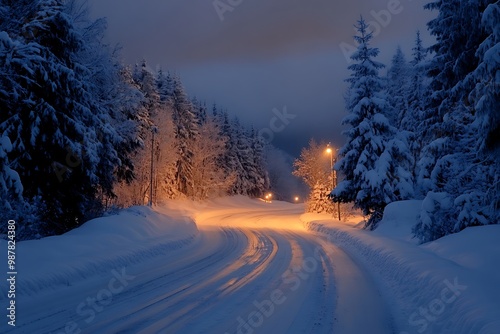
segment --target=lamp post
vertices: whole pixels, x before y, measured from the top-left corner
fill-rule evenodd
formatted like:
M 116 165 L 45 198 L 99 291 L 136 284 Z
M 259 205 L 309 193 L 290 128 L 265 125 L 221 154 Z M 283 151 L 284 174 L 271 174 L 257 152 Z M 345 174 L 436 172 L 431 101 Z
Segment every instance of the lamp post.
M 330 153 L 330 161 L 331 165 L 330 170 L 331 170 L 332 186 L 332 191 L 335 187 L 335 172 L 333 168 L 333 151 L 331 147 L 329 147 L 329 143 L 326 151 L 329 155 Z
M 152 130 L 151 143 L 151 155 L 150 168 L 151 166 L 150 175 L 150 193 L 148 206 L 152 207 L 153 203 L 153 184 L 154 164 L 154 137 L 158 130 L 155 126 L 153 126 L 151 132 Z
M 332 190 L 336 188 L 337 184 L 337 173 L 335 169 L 333 168 L 334 164 L 333 154 L 333 150 L 330 146 L 330 144 L 328 144 L 326 152 L 330 154 L 331 170 L 332 186 Z M 338 216 L 339 222 L 341 219 L 340 206 L 340 202 L 336 203 L 338 204 L 337 211 L 338 209 Z M 337 158 L 338 157 L 335 157 L 335 163 Z

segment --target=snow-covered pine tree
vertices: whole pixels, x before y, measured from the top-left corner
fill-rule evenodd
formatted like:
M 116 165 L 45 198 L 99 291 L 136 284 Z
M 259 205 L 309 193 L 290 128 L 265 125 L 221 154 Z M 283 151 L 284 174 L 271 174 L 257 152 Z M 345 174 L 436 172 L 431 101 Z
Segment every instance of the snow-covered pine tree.
M 194 97 L 191 102 L 193 106 L 193 111 L 195 114 L 196 118 L 198 121 L 198 125 L 201 126 L 208 120 L 207 117 L 207 107 L 205 102 L 200 101 L 195 97 Z
M 157 85 L 158 95 L 159 93 L 161 103 L 166 103 L 172 98 L 173 94 L 173 79 L 169 72 L 165 73 L 162 68 L 160 68 L 157 73 L 156 81 Z
M 265 191 L 269 190 L 269 177 L 265 163 L 264 148 L 263 144 L 253 130 L 248 131 L 236 118 L 232 121 L 230 121 L 226 112 L 217 112 L 216 121 L 219 125 L 219 133 L 227 138 L 224 155 L 218 161 L 218 165 L 224 172 L 227 178 L 233 181 L 232 185 L 229 189 L 228 194 L 233 195 L 239 194 L 255 197 L 261 196 Z
M 89 68 L 78 58 L 83 44 L 82 34 L 75 27 L 72 17 L 65 12 L 64 2 L 55 0 L 26 1 L 15 2 L 16 9 L 11 12 L 8 34 L 19 43 L 30 48 L 32 54 L 16 52 L 16 63 L 9 60 L 2 65 L 7 67 L 6 72 L 14 72 L 22 88 L 23 96 L 18 95 L 12 103 L 3 108 L 2 132 L 6 131 L 13 144 L 13 149 L 9 154 L 13 169 L 19 173 L 24 189 L 24 196 L 29 202 L 39 197 L 46 199 L 46 207 L 41 214 L 40 220 L 47 224 L 44 228 L 46 233 L 62 233 L 81 223 L 90 211 L 99 206 L 96 196 L 97 186 L 104 176 L 99 170 L 101 159 L 113 158 L 114 152 L 106 149 L 104 157 L 100 155 L 108 140 L 101 142 L 97 131 L 105 126 L 99 114 L 101 108 L 93 93 L 93 83 L 88 81 Z
M 493 3 L 493 1 L 476 0 L 472 1 L 448 0 L 432 2 L 426 5 L 426 9 L 439 11 L 437 17 L 428 23 L 429 30 L 435 37 L 437 42 L 429 48 L 435 54 L 428 65 L 428 73 L 431 78 L 429 88 L 431 92 L 427 107 L 425 108 L 422 127 L 427 130 L 423 132 L 425 144 L 429 144 L 430 148 L 424 146 L 423 158 L 420 170 L 421 175 L 419 182 L 427 185 L 427 190 L 434 190 L 435 186 L 430 176 L 433 168 L 440 156 L 446 156 L 453 148 L 450 144 L 438 150 L 439 145 L 433 145 L 433 141 L 443 142 L 444 139 L 454 135 L 449 131 L 453 128 L 444 126 L 443 122 L 447 114 L 469 102 L 465 101 L 473 83 L 464 81 L 465 77 L 477 67 L 478 61 L 476 51 L 481 43 L 486 37 L 481 21 L 481 16 L 488 3 Z
M 365 215 L 371 215 L 365 227 L 373 229 L 381 218 L 386 205 L 397 200 L 407 199 L 413 195 L 413 182 L 407 165 L 411 160 L 411 155 L 405 142 L 396 136 L 397 130 L 390 122 L 386 114 L 388 110 L 387 96 L 383 92 L 384 81 L 379 75 L 379 70 L 384 66 L 373 59 L 380 53 L 377 48 L 371 48 L 369 44 L 373 36 L 362 17 L 355 26 L 360 34 L 354 37 L 359 46 L 356 51 L 351 57 L 354 63 L 348 67 L 352 72 L 351 76 L 347 81 L 350 85 L 348 93 L 347 108 L 350 114 L 343 120 L 343 124 L 350 125 L 350 129 L 344 132 L 348 138 L 348 142 L 340 151 L 341 159 L 334 167 L 346 176 L 332 192 L 332 197 L 335 202 L 354 202 L 355 207 L 362 209 Z
M 3 201 L 0 210 L 0 229 L 6 231 L 8 219 L 19 221 L 16 236 L 18 240 L 39 237 L 44 234 L 45 225 L 40 223 L 42 221 L 41 216 L 45 209 L 39 195 L 30 199 L 23 196 L 23 187 L 21 178 L 19 173 L 23 172 L 22 167 L 13 163 L 25 149 L 23 141 L 19 134 L 23 128 L 21 111 L 31 107 L 34 103 L 30 98 L 30 87 L 33 83 L 33 75 L 35 70 L 42 66 L 43 60 L 40 56 L 42 46 L 33 42 L 25 42 L 19 35 L 22 18 L 18 14 L 22 8 L 26 13 L 26 6 L 23 7 L 21 2 L 11 2 L 8 7 L 4 1 L 0 5 L 0 74 L 0 110 L 3 110 L 0 114 L 0 149 L 2 157 L 0 163 L 2 188 L 0 197 Z
M 154 198 L 160 201 L 167 199 L 174 199 L 180 197 L 175 181 L 177 162 L 179 158 L 179 153 L 176 148 L 178 147 L 176 140 L 173 121 L 173 114 L 171 102 L 169 100 L 165 103 L 163 103 L 154 120 L 154 122 L 158 128 L 158 132 L 155 137 L 156 139 L 155 162 L 155 187 L 154 185 L 155 194 Z
M 4 32 L 5 31 L 8 29 L 7 24 L 9 21 L 10 14 L 11 8 L 3 1 L 1 2 L 0 3 L 0 31 Z
M 423 47 L 420 31 L 417 31 L 416 35 L 415 44 L 412 50 L 412 59 L 410 63 L 410 87 L 411 87 L 408 104 L 411 111 L 414 116 L 412 120 L 417 120 L 417 125 L 422 117 L 422 113 L 425 106 L 425 100 L 426 85 L 425 62 L 428 50 Z M 411 125 L 411 127 L 417 130 L 417 126 Z
M 213 110 L 214 120 L 218 130 L 218 136 L 224 139 L 225 143 L 224 154 L 217 159 L 217 167 L 224 172 L 225 177 L 229 182 L 230 186 L 227 192 L 230 196 L 236 194 L 233 186 L 240 171 L 237 152 L 236 141 L 236 134 L 230 123 L 228 112 L 219 110 L 214 104 Z
M 137 201 L 142 205 L 150 202 L 155 203 L 154 198 L 150 200 L 151 190 L 151 177 L 155 178 L 155 175 L 151 176 L 151 152 L 157 152 L 158 146 L 158 141 L 154 139 L 160 130 L 155 121 L 161 111 L 161 97 L 159 92 L 155 74 L 150 70 L 146 60 L 142 60 L 141 64 L 136 64 L 132 76 L 134 83 L 142 94 L 141 105 L 141 114 L 144 121 L 144 127 L 140 129 L 140 136 L 142 140 L 142 149 L 138 150 L 136 154 L 136 167 L 135 171 L 136 177 L 136 187 L 138 187 L 135 191 Z
M 389 113 L 394 116 L 390 120 L 393 125 L 397 128 L 399 137 L 405 142 L 410 150 L 411 156 L 411 161 L 407 168 L 411 172 L 414 183 L 416 179 L 416 163 L 419 157 L 420 146 L 417 134 L 418 132 L 420 115 L 421 111 L 417 109 L 421 99 L 422 73 L 414 71 L 420 70 L 417 65 L 413 66 L 415 59 L 410 63 L 407 62 L 404 54 L 399 45 L 392 59 L 391 66 L 388 71 L 387 79 L 387 93 L 389 105 L 393 110 Z M 422 58 L 420 36 L 417 32 L 417 48 L 419 48 L 419 55 L 414 57 Z
M 157 111 L 160 107 L 160 103 L 161 97 L 159 93 L 158 88 L 157 82 L 154 74 L 148 67 L 146 60 L 143 60 L 140 65 L 136 63 L 133 74 L 133 79 L 136 84 L 144 97 L 142 102 L 144 107 L 147 111 L 148 116 L 151 120 L 155 116 Z
M 7 154 L 12 150 L 12 145 L 10 139 L 5 135 L 0 138 L 0 197 L 2 200 L 0 204 L 0 217 L 4 222 L 14 218 L 13 214 L 15 209 L 20 207 L 23 201 L 22 196 L 23 188 L 18 173 L 11 169 Z
M 485 30 L 484 37 L 480 42 L 475 55 L 479 62 L 478 66 L 468 76 L 465 81 L 467 82 L 472 81 L 473 88 L 470 97 L 475 105 L 480 128 L 485 130 L 480 135 L 479 148 L 483 151 L 497 151 L 500 146 L 500 113 L 498 112 L 500 95 L 500 31 L 499 27 L 500 21 L 500 6 L 498 2 L 492 1 L 482 1 L 485 8 L 481 16 L 481 27 Z
M 388 101 L 393 110 L 389 115 L 391 123 L 399 129 L 402 130 L 408 130 L 408 124 L 412 121 L 408 119 L 413 115 L 409 115 L 409 96 L 411 88 L 410 85 L 410 69 L 405 56 L 399 45 L 392 59 L 391 65 L 387 73 L 387 88 L 386 86 Z
M 253 188 L 250 193 L 254 197 L 258 197 L 263 195 L 266 191 L 270 189 L 270 181 L 265 155 L 265 144 L 262 139 L 252 127 L 250 131 L 251 147 L 253 155 L 253 159 L 256 173 L 254 177 Z
M 309 196 L 306 203 L 306 212 L 315 213 L 324 213 L 333 214 L 336 210 L 337 206 L 333 204 L 329 195 L 331 191 L 330 187 L 327 182 L 322 182 L 318 181 L 312 188 Z
M 145 146 L 150 142 L 147 135 L 151 133 L 152 121 L 149 116 L 148 110 L 145 108 L 144 95 L 140 90 L 139 86 L 132 77 L 132 70 L 126 66 L 121 66 L 116 84 L 117 93 L 116 97 L 118 106 L 120 106 L 120 114 L 123 118 L 121 122 L 114 126 L 120 133 L 124 133 L 130 140 L 122 142 L 124 149 L 132 152 L 130 157 L 131 165 L 129 169 L 125 169 L 126 176 L 119 179 L 119 182 L 114 185 L 113 193 L 117 196 L 113 201 L 114 205 L 121 207 L 125 207 L 133 205 L 144 205 L 148 182 L 149 171 L 145 171 L 149 165 L 149 154 L 147 154 Z
M 0 137 L 0 199 L 2 200 L 0 203 L 0 229 L 7 231 L 7 225 L 9 220 L 13 220 L 17 222 L 16 235 L 16 240 L 22 240 L 42 236 L 45 232 L 40 228 L 39 221 L 39 215 L 45 208 L 39 197 L 37 197 L 28 202 L 23 198 L 23 187 L 18 173 L 11 168 L 8 159 L 8 154 L 12 149 L 12 144 L 7 136 Z
M 177 163 L 179 159 L 178 143 L 176 138 L 175 127 L 173 120 L 174 106 L 173 108 L 174 98 L 174 87 L 173 78 L 169 72 L 164 72 L 160 66 L 156 74 L 156 83 L 160 106 L 158 111 L 153 118 L 153 122 L 156 126 L 158 130 L 156 137 L 155 164 L 155 179 L 154 188 L 155 198 L 160 201 L 167 199 L 172 199 L 179 198 L 181 194 L 176 183 Z
M 221 113 L 218 109 L 216 103 L 214 103 L 212 107 L 212 115 L 219 125 L 220 126 L 222 122 L 221 121 L 221 117 L 220 119 Z
M 428 141 L 422 152 L 420 166 L 421 182 L 425 182 L 428 191 L 424 203 L 420 221 L 414 230 L 416 235 L 423 242 L 433 240 L 450 233 L 457 232 L 468 226 L 483 225 L 497 222 L 496 213 L 490 201 L 498 204 L 498 195 L 489 196 L 498 189 L 498 167 L 497 158 L 480 150 L 482 140 L 478 134 L 487 133 L 490 126 L 480 122 L 480 100 L 475 101 L 471 93 L 482 79 L 474 77 L 473 73 L 480 67 L 482 61 L 481 46 L 488 38 L 488 27 L 491 22 L 482 20 L 486 12 L 486 8 L 499 8 L 493 1 L 457 1 L 439 1 L 428 4 L 427 8 L 439 11 L 437 18 L 428 23 L 431 33 L 435 35 L 437 42 L 431 49 L 435 52 L 431 69 L 433 98 L 427 110 L 426 119 L 430 129 Z M 486 106 L 484 113 L 496 113 L 499 105 L 494 103 Z M 498 13 L 493 21 L 493 26 L 498 27 Z M 498 87 L 496 93 L 498 103 Z
M 140 93 L 139 105 L 137 114 L 141 148 L 137 151 L 134 159 L 135 163 L 135 180 L 130 186 L 122 185 L 121 189 L 122 205 L 137 204 L 141 205 L 149 202 L 151 182 L 151 177 L 153 177 L 153 198 L 151 202 L 155 203 L 160 198 L 176 198 L 178 194 L 177 187 L 173 179 L 172 164 L 176 164 L 178 156 L 176 149 L 172 119 L 173 115 L 173 93 L 172 80 L 169 74 L 165 74 L 161 69 L 155 74 L 148 67 L 146 60 L 143 60 L 140 65 L 136 64 L 132 76 L 132 84 Z M 153 176 L 151 174 L 151 155 L 153 151 Z
M 0 2 L 0 74 L 0 110 L 3 110 L 0 114 L 0 196 L 2 203 L 0 208 L 2 223 L 0 226 L 5 231 L 7 220 L 15 218 L 15 210 L 23 206 L 25 201 L 22 195 L 23 188 L 18 173 L 12 169 L 8 154 L 13 150 L 13 145 L 8 134 L 17 131 L 20 127 L 19 116 L 16 111 L 21 108 L 25 100 L 29 95 L 28 86 L 29 78 L 27 75 L 35 65 L 32 60 L 37 56 L 40 48 L 36 45 L 27 45 L 11 38 L 7 30 L 10 16 L 10 7 L 4 5 Z M 19 140 L 13 144 L 19 146 Z M 22 211 L 18 213 L 22 216 Z M 18 146 L 17 151 L 21 150 Z
M 500 6 L 498 2 L 489 1 L 481 17 L 481 25 L 485 31 L 485 37 L 476 51 L 476 56 L 479 60 L 478 67 L 465 79 L 474 81 L 473 89 L 469 97 L 474 106 L 476 113 L 477 127 L 483 131 L 478 132 L 479 136 L 477 146 L 479 150 L 479 156 L 490 162 L 488 174 L 493 176 L 490 184 L 485 187 L 486 195 L 483 200 L 492 223 L 500 221 L 500 114 L 499 110 L 500 102 L 500 21 Z
M 231 131 L 234 131 L 233 136 L 229 138 L 234 140 L 233 147 L 236 159 L 233 171 L 236 175 L 236 179 L 230 192 L 233 194 L 250 195 L 250 190 L 252 187 L 252 180 L 251 175 L 257 174 L 253 160 L 251 149 L 251 142 L 244 128 L 236 117 L 231 124 Z
M 153 115 L 149 115 L 144 93 L 140 92 L 140 86 L 132 79 L 132 84 L 139 93 L 133 110 L 137 113 L 131 115 L 137 125 L 136 129 L 143 129 L 143 134 L 138 139 L 138 146 L 133 157 L 134 169 L 134 180 L 130 182 L 122 182 L 115 188 L 118 196 L 117 205 L 123 207 L 134 205 L 143 205 L 149 202 L 151 179 L 151 154 L 153 150 L 153 203 L 166 199 L 170 199 L 180 197 L 175 181 L 176 168 L 178 157 L 177 148 L 172 117 L 173 112 L 171 100 L 160 101 L 155 110 Z M 126 76 L 130 75 L 129 71 L 125 71 Z M 154 132 L 154 142 L 151 140 Z
M 199 125 L 193 106 L 186 93 L 181 83 L 180 79 L 176 76 L 173 80 L 173 95 L 172 100 L 174 129 L 179 157 L 177 164 L 176 179 L 177 189 L 182 193 L 188 196 L 194 196 L 193 175 L 193 154 L 192 147 L 193 143 L 197 138 L 199 134 Z
M 137 129 L 141 128 L 135 113 L 140 102 L 140 93 L 136 87 L 126 80 L 122 73 L 126 70 L 117 58 L 116 51 L 103 44 L 106 23 L 104 19 L 91 20 L 88 6 L 80 0 L 66 0 L 65 5 L 65 12 L 74 19 L 74 24 L 80 33 L 83 41 L 79 50 L 75 55 L 75 59 L 87 68 L 85 80 L 90 83 L 91 93 L 99 108 L 93 111 L 98 116 L 102 125 L 98 132 L 98 137 L 102 145 L 99 155 L 104 158 L 100 159 L 98 170 L 99 183 L 98 187 L 100 202 L 107 204 L 114 197 L 113 188 L 116 182 L 131 182 L 134 176 L 133 172 L 134 168 L 132 157 L 133 152 L 139 148 L 140 137 Z
M 409 75 L 410 89 L 408 97 L 408 109 L 407 118 L 401 122 L 405 130 L 412 132 L 413 136 L 409 140 L 409 144 L 413 157 L 413 165 L 411 169 L 415 183 L 418 175 L 417 165 L 422 149 L 422 133 L 426 132 L 422 127 L 422 122 L 425 105 L 427 78 L 425 74 L 425 63 L 427 51 L 423 46 L 423 44 L 419 30 L 416 34 L 415 44 L 412 50 L 412 59 L 410 63 Z M 417 184 L 415 184 L 415 193 L 417 197 L 421 197 L 422 195 Z
M 117 99 L 120 101 L 118 106 L 121 106 L 122 112 L 126 118 L 134 123 L 136 128 L 135 130 L 136 134 L 135 140 L 137 145 L 140 147 L 144 145 L 153 124 L 151 118 L 151 114 L 147 107 L 147 101 L 145 101 L 145 95 L 141 90 L 141 85 L 134 80 L 133 69 L 128 66 L 119 66 L 119 79 L 116 84 L 121 83 L 117 86 L 118 92 Z
M 114 128 L 118 135 L 115 139 L 114 145 L 120 162 L 115 168 L 116 178 L 115 182 L 122 182 L 131 183 L 135 176 L 134 173 L 135 167 L 133 157 L 135 153 L 141 146 L 142 139 L 140 130 L 146 126 L 145 121 L 138 116 L 142 97 L 141 93 L 134 84 L 131 84 L 131 74 L 129 70 L 115 60 L 114 65 L 115 69 L 108 77 L 109 90 L 102 90 L 103 95 L 107 91 L 111 118 L 110 124 Z
M 437 189 L 436 184 L 433 184 L 432 171 L 439 157 L 447 155 L 450 146 L 446 141 L 445 129 L 442 123 L 444 114 L 453 107 L 454 99 L 450 95 L 450 89 L 459 82 L 458 74 L 454 69 L 458 56 L 457 51 L 462 48 L 461 43 L 465 43 L 464 38 L 465 32 L 456 19 L 461 7 L 460 0 L 447 0 L 428 3 L 425 8 L 431 10 L 439 10 L 438 16 L 428 23 L 429 30 L 436 38 L 437 42 L 428 49 L 435 54 L 427 65 L 428 75 L 432 78 L 429 85 L 429 94 L 422 117 L 421 130 L 420 135 L 423 142 L 422 152 L 418 164 L 418 171 L 417 182 L 422 188 L 422 193 Z M 449 38 L 452 33 L 454 38 Z

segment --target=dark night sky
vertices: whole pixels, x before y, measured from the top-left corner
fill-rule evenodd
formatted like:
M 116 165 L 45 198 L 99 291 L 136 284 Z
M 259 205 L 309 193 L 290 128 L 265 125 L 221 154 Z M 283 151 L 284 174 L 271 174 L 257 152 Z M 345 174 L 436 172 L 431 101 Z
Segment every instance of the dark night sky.
M 214 0 L 89 0 L 92 16 L 108 18 L 108 42 L 123 46 L 122 55 L 126 63 L 135 63 L 145 58 L 154 69 L 158 65 L 180 74 L 189 94 L 210 104 L 216 102 L 247 124 L 253 124 L 257 129 L 268 128 L 274 116 L 273 110 L 287 108 L 288 113 L 297 116 L 280 132 L 275 134 L 273 144 L 296 156 L 311 137 L 332 142 L 337 146 L 343 144 L 341 121 L 345 115 L 343 97 L 346 87 L 343 80 L 349 76 L 347 60 L 340 48 L 341 43 L 353 44 L 354 24 L 361 14 L 368 21 L 379 21 L 372 45 L 381 48 L 379 60 L 387 65 L 397 46 L 401 46 L 409 59 L 417 28 L 422 31 L 426 47 L 433 41 L 426 33 L 426 24 L 435 14 L 423 9 L 423 5 L 429 1 L 409 0 L 354 0 L 339 2 L 331 0 L 220 0 L 221 4 L 240 4 L 219 15 L 214 7 Z

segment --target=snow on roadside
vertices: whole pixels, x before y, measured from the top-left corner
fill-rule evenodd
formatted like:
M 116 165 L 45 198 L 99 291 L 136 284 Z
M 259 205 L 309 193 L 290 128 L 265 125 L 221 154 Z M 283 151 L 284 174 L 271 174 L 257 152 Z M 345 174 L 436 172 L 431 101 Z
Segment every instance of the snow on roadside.
M 62 235 L 49 237 L 38 240 L 23 241 L 16 244 L 17 252 L 17 267 L 18 275 L 17 294 L 22 295 L 29 295 L 52 287 L 71 285 L 78 281 L 103 272 L 108 272 L 110 268 L 116 268 L 123 267 L 166 252 L 180 248 L 194 240 L 198 234 L 197 226 L 191 219 L 184 216 L 169 214 L 167 210 L 160 208 L 158 210 L 147 207 L 132 207 L 121 211 L 117 214 L 95 219 L 87 222 L 80 227 Z M 0 239 L 0 249 L 7 249 L 7 241 Z M 0 299 L 6 299 L 6 292 L 1 286 Z
M 90 277 L 104 273 L 108 273 L 110 269 L 124 267 L 167 252 L 181 248 L 195 240 L 199 233 L 195 220 L 230 212 L 238 213 L 243 208 L 259 211 L 265 205 L 261 201 L 242 196 L 220 198 L 204 202 L 194 202 L 190 200 L 170 200 L 153 208 L 138 206 L 122 210 L 117 214 L 95 219 L 87 222 L 80 227 L 62 235 L 44 238 L 39 240 L 23 241 L 16 244 L 17 259 L 16 264 L 18 273 L 17 291 L 19 295 L 31 295 L 47 289 L 73 285 Z M 278 210 L 288 208 L 280 202 L 271 204 Z M 0 300 L 6 299 L 6 291 L 3 285 L 0 290 Z M 7 241 L 0 238 L 0 249 L 7 249 Z
M 362 230 L 352 222 L 344 223 L 306 214 L 301 217 L 307 229 L 323 235 L 346 251 L 357 261 L 374 273 L 374 279 L 381 288 L 382 295 L 391 303 L 392 311 L 401 334 L 406 333 L 462 333 L 495 334 L 500 333 L 500 268 L 497 263 L 500 256 L 500 225 L 469 228 L 457 234 L 448 236 L 427 244 L 418 246 L 409 233 L 416 222 L 415 214 L 421 204 L 417 201 L 407 201 L 392 204 L 387 209 L 379 228 L 373 232 Z

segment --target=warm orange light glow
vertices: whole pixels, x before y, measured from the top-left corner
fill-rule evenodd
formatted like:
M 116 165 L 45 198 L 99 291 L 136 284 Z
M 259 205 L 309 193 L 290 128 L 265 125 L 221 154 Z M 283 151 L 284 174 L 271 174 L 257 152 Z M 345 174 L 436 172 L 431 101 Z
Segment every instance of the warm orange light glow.
M 327 148 L 326 152 L 330 154 L 333 152 L 331 148 Z
M 297 202 L 299 201 L 299 197 L 297 196 L 293 199 Z

